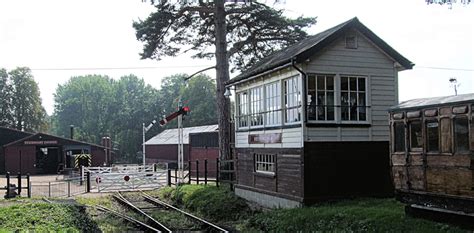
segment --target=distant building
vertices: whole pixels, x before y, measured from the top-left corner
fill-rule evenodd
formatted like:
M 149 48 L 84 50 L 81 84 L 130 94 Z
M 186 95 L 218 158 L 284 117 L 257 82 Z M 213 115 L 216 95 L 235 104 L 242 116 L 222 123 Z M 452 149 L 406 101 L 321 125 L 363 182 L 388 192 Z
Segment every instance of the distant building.
M 171 163 L 173 167 L 177 163 L 178 149 L 178 129 L 167 129 L 145 142 L 146 150 L 146 163 Z M 207 125 L 205 126 L 200 126 L 183 128 L 183 156 L 184 162 L 188 162 L 190 158 L 190 135 L 193 135 L 203 133 L 216 133 L 218 128 L 217 125 Z M 195 158 L 200 158 L 201 155 L 197 146 L 194 150 L 197 157 Z M 210 142 L 199 142 L 195 138 L 196 144 L 205 146 Z M 211 136 L 204 136 L 210 139 Z
M 392 195 L 393 191 L 390 177 L 389 154 L 389 121 L 387 110 L 398 102 L 398 72 L 412 68 L 413 63 L 397 52 L 357 19 L 357 17 L 296 43 L 257 62 L 253 67 L 227 82 L 227 87 L 234 86 L 236 95 L 235 140 L 237 178 L 235 188 L 235 194 L 269 207 L 292 207 L 313 203 L 320 200 L 351 196 Z
M 29 133 L 3 127 L 0 127 L 0 169 L 0 173 L 10 172 L 11 174 L 15 174 L 19 172 L 23 174 L 29 173 L 33 175 L 36 174 L 56 174 L 66 169 L 74 169 L 81 165 L 92 166 L 102 166 L 105 164 L 109 164 L 112 159 L 110 155 L 106 158 L 106 154 L 110 154 L 106 147 L 89 143 L 51 135 L 43 133 Z M 91 155 L 80 159 L 75 159 L 78 155 Z

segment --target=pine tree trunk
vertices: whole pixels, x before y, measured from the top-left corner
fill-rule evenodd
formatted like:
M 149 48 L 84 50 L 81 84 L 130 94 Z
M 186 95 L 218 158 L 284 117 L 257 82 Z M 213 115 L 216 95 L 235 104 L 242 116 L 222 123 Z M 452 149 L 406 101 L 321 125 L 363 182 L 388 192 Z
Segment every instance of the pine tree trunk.
M 229 105 L 230 107 L 229 100 L 224 96 L 225 88 L 225 82 L 229 80 L 229 67 L 227 54 L 226 27 L 225 17 L 226 17 L 224 5 L 224 0 L 215 0 L 215 11 L 216 45 L 216 69 L 217 91 L 217 106 L 218 116 L 219 138 L 219 156 L 220 160 L 226 160 L 230 159 L 230 133 L 229 116 L 230 112 Z

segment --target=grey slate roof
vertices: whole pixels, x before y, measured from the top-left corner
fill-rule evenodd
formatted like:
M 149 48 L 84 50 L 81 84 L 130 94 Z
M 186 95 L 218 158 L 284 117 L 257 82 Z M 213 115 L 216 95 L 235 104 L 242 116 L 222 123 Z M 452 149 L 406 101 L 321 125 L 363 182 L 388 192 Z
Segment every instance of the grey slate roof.
M 164 131 L 145 142 L 145 145 L 163 145 L 178 144 L 178 129 L 168 129 Z M 218 125 L 207 125 L 203 126 L 191 127 L 183 128 L 183 143 L 185 144 L 189 144 L 189 134 L 194 133 L 209 132 L 213 132 L 218 130 Z
M 348 30 L 351 28 L 356 28 L 387 54 L 399 63 L 406 69 L 410 69 L 415 65 L 396 51 L 363 24 L 356 17 L 352 19 L 298 42 L 286 48 L 276 52 L 264 58 L 258 62 L 252 67 L 241 74 L 230 80 L 226 84 L 228 85 L 248 78 L 283 65 L 291 63 L 293 58 L 297 62 L 302 62 L 319 51 L 344 34 Z
M 468 93 L 470 94 L 465 94 L 454 96 L 448 96 L 428 98 L 423 98 L 410 100 L 402 102 L 399 104 L 390 108 L 389 111 L 392 112 L 399 110 L 413 109 L 430 107 L 431 106 L 435 106 L 460 103 L 458 104 L 465 103 L 469 103 L 469 102 L 474 104 L 474 93 Z

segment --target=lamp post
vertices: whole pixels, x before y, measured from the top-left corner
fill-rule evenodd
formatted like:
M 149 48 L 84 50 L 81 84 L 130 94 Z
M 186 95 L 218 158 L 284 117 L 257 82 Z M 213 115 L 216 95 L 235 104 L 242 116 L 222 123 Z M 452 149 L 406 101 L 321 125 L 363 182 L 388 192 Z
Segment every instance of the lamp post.
M 146 151 L 145 142 L 145 133 L 150 130 L 152 126 L 156 123 L 156 120 L 154 120 L 146 127 L 145 128 L 145 123 L 142 123 L 142 127 L 143 133 L 142 132 L 143 145 L 142 143 L 143 147 L 143 154 L 142 152 L 143 160 L 143 166 L 147 165 L 146 164 L 146 154 L 145 149 Z

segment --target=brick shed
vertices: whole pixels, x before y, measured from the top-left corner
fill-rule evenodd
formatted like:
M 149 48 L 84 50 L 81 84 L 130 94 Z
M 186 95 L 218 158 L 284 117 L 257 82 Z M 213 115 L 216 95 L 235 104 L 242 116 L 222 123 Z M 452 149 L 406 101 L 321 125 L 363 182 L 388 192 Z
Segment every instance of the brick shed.
M 177 163 L 178 145 L 178 129 L 169 129 L 162 132 L 145 142 L 146 150 L 146 163 L 166 163 L 170 164 L 171 169 Z M 184 162 L 188 162 L 190 158 L 190 134 L 213 132 L 217 132 L 217 125 L 206 125 L 204 126 L 200 126 L 183 128 L 183 134 Z

